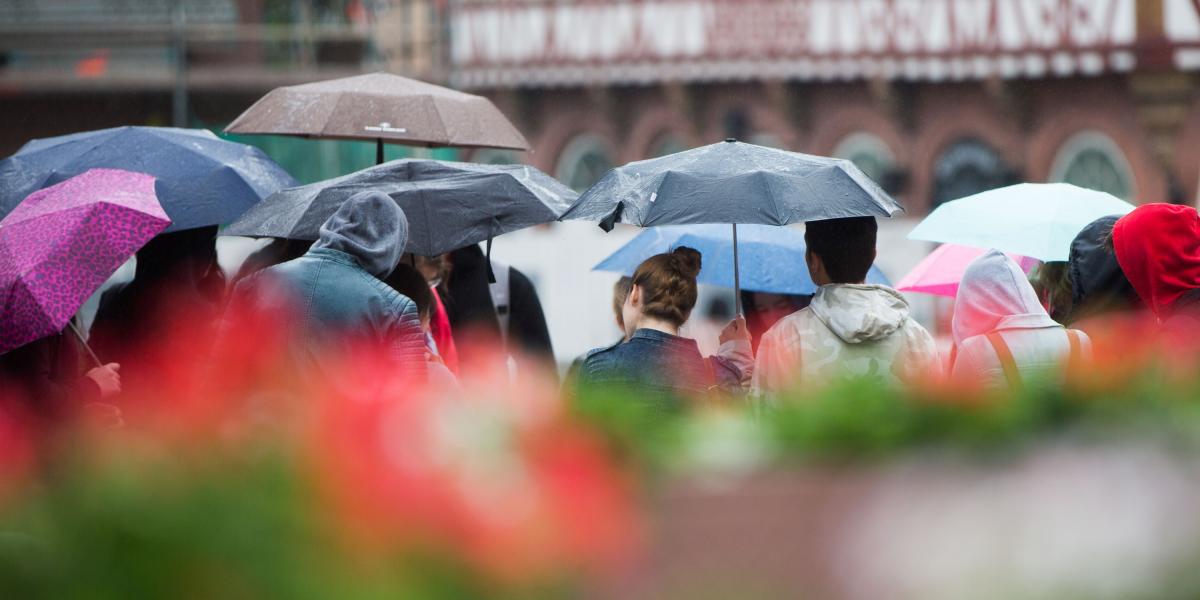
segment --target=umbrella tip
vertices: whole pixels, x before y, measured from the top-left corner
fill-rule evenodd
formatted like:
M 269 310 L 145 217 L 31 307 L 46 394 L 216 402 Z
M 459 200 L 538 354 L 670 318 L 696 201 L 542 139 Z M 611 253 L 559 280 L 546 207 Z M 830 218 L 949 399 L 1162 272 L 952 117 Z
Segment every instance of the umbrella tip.
M 729 143 L 734 143 L 738 141 L 736 138 L 731 137 L 724 139 L 724 142 Z

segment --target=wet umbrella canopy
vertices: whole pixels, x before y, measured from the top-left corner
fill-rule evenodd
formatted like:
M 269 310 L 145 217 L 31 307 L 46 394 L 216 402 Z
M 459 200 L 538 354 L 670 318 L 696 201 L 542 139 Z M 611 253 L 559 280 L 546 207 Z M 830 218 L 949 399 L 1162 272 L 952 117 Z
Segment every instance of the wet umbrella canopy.
M 30 141 L 12 156 L 0 162 L 0 214 L 7 215 L 30 193 L 95 168 L 121 169 L 154 176 L 156 195 L 172 221 L 168 231 L 173 231 L 226 223 L 234 220 L 248 208 L 279 189 L 298 184 L 291 176 L 261 151 L 251 146 L 225 141 L 206 130 L 147 127 L 121 127 Z
M 743 290 L 781 294 L 813 295 L 817 288 L 809 273 L 805 257 L 806 249 L 803 232 L 793 228 L 758 225 L 739 226 L 739 249 L 742 260 L 740 271 L 740 286 Z M 647 229 L 596 266 L 593 270 L 616 272 L 630 277 L 641 262 L 656 254 L 669 252 L 677 247 L 685 246 L 697 249 L 703 256 L 702 269 L 697 279 L 701 283 L 730 288 L 735 287 L 730 228 L 725 225 L 704 225 L 666 226 Z M 867 283 L 889 285 L 888 279 L 873 265 L 867 276 Z
M 257 205 L 223 232 L 228 235 L 315 240 L 321 225 L 348 197 L 366 190 L 385 192 L 404 209 L 410 228 L 407 252 L 428 256 L 440 254 L 489 239 L 497 235 L 556 220 L 577 197 L 573 191 L 535 168 L 523 165 L 490 165 L 431 160 L 406 159 L 389 162 L 341 177 L 279 192 Z
M 1132 205 L 1109 194 L 1064 183 L 1036 184 L 1024 183 L 987 191 L 943 204 L 937 208 L 911 231 L 908 239 L 957 244 L 986 249 L 995 249 L 1047 261 L 1068 261 L 1071 243 L 1084 227 L 1101 217 L 1126 214 L 1134 209 Z
M 295 135 L 328 138 L 375 140 L 382 142 L 429 146 L 480 147 L 525 150 L 529 148 L 528 142 L 504 115 L 486 98 L 387 73 L 375 73 L 364 75 L 278 88 L 270 92 L 249 108 L 225 130 L 230 133 Z
M 785 225 L 802 222 L 861 216 L 892 217 L 904 209 L 858 168 L 846 160 L 801 154 L 730 140 L 612 169 L 564 214 L 563 220 L 596 220 L 607 231 L 619 222 L 645 226 L 685 224 L 732 224 L 731 236 L 734 288 L 739 291 L 738 224 Z M 738 294 L 738 314 L 742 311 Z
M 167 227 L 169 221 L 155 196 L 153 177 L 119 170 L 96 169 L 34 193 L 0 223 L 0 354 L 62 330 L 91 294 L 145 243 Z
M 730 140 L 658 158 L 636 162 L 612 170 L 583 194 L 562 219 L 596 220 L 606 227 L 616 222 L 645 226 L 712 223 L 784 225 L 808 221 L 860 216 L 891 217 L 903 211 L 900 205 L 849 161 L 795 153 Z

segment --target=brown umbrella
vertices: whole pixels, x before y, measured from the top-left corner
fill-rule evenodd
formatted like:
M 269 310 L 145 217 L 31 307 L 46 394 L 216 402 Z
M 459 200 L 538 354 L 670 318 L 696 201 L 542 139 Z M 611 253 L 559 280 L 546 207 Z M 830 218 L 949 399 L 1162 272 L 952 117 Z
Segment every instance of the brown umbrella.
M 387 73 L 369 74 L 274 89 L 255 103 L 225 129 L 227 133 L 254 134 L 274 134 L 377 141 L 377 161 L 382 163 L 384 142 L 424 146 L 485 147 L 520 150 L 529 150 L 528 142 L 509 120 L 486 98 Z

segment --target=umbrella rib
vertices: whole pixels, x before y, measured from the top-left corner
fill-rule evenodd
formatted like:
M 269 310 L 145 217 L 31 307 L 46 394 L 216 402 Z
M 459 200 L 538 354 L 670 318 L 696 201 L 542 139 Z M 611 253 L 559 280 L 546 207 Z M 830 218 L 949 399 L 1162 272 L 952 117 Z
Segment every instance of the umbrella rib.
M 453 144 L 446 125 L 446 119 L 435 97 L 431 95 L 426 95 L 425 98 L 427 98 L 432 106 L 435 113 L 436 113 L 439 126 L 441 130 L 441 135 L 445 145 Z

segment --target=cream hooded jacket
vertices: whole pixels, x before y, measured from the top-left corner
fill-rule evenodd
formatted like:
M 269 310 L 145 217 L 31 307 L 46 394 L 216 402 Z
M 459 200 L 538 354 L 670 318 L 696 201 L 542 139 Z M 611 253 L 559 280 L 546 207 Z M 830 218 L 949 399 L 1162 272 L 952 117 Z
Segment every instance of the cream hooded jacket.
M 1014 261 L 999 251 L 992 250 L 973 261 L 965 271 L 957 295 L 952 325 L 955 347 L 955 356 L 951 371 L 952 377 L 961 381 L 981 381 L 992 387 L 1004 387 L 1008 385 L 999 355 L 987 337 L 988 333 L 998 333 L 1011 353 L 1021 381 L 1050 377 L 1058 372 L 1069 353 L 1070 344 L 1066 330 L 1048 315 L 1024 273 Z M 1081 360 L 1090 356 L 1090 342 L 1085 334 L 1077 331 L 1081 344 Z
M 886 382 L 905 381 L 941 370 L 937 351 L 931 335 L 910 316 L 908 303 L 899 293 L 885 286 L 832 284 L 820 287 L 809 306 L 777 322 L 762 338 L 754 372 L 754 389 L 761 394 L 769 394 L 812 384 L 819 385 L 841 377 L 876 377 Z

